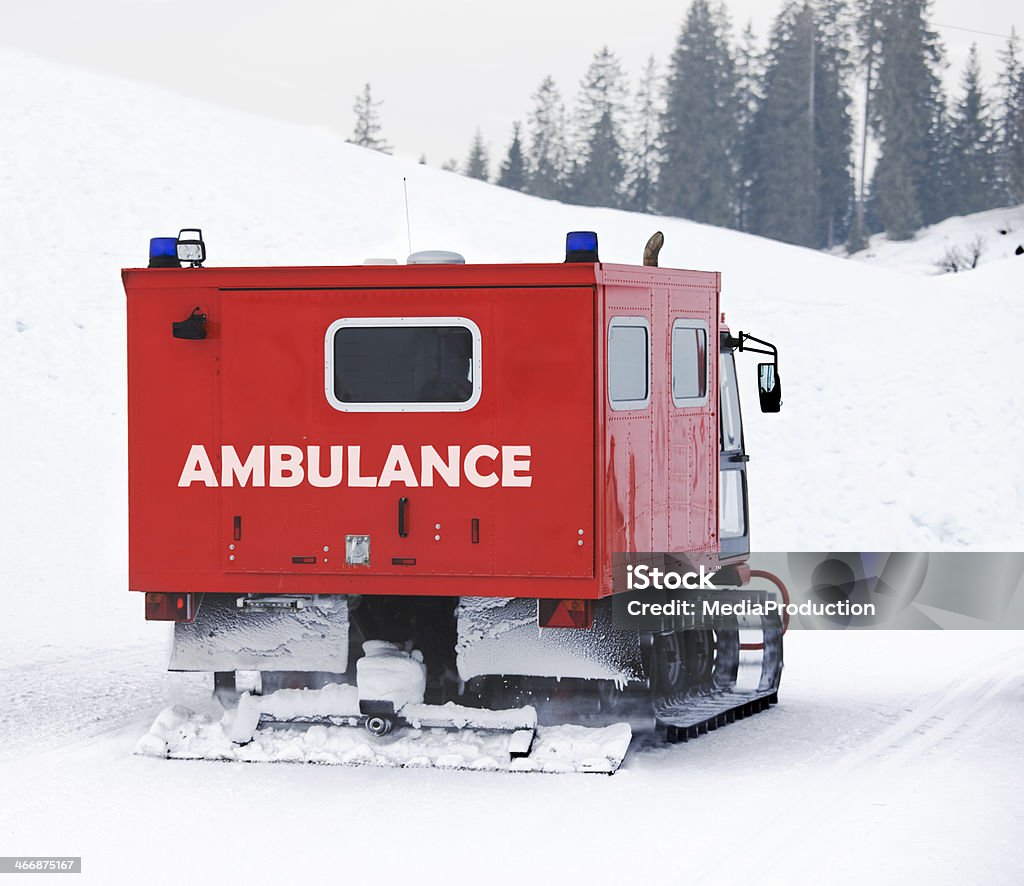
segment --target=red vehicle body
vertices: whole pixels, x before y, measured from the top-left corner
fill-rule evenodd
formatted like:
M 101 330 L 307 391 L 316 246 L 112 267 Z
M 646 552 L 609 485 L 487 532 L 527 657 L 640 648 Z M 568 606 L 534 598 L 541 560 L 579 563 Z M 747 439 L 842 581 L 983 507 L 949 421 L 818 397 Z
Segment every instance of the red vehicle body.
M 123 272 L 128 317 L 130 589 L 146 593 L 146 618 L 175 621 L 171 669 L 213 672 L 215 693 L 227 705 L 241 693 L 356 685 L 362 723 L 375 735 L 420 721 L 402 714 L 408 704 L 514 707 L 556 718 L 570 694 L 570 713 L 619 721 L 631 709 L 676 741 L 765 708 L 776 700 L 782 664 L 782 624 L 772 615 L 715 620 L 681 614 L 641 625 L 616 616 L 620 554 L 715 568 L 716 585 L 755 603 L 766 595 L 746 588 L 749 545 L 745 448 L 733 351 L 748 349 L 773 356 L 758 368 L 761 410 L 776 412 L 781 402 L 776 348 L 746 333 L 734 338 L 720 321 L 720 274 L 656 267 L 661 234 L 647 242 L 644 267 L 600 263 L 593 231 L 569 234 L 565 264 L 466 265 L 454 254 L 415 254 L 406 265 L 199 269 L 206 254 L 200 231 L 151 240 L 151 267 Z M 415 677 L 416 691 L 397 701 L 385 679 L 397 662 Z
M 611 594 L 613 552 L 719 551 L 719 273 L 593 263 L 444 265 L 125 270 L 128 316 L 130 585 L 134 591 L 191 594 L 330 594 L 513 597 L 594 600 Z M 332 339 L 341 329 L 428 323 L 473 342 L 471 396 L 458 404 L 346 405 L 332 391 Z M 680 330 L 696 363 L 697 396 L 680 399 L 673 392 L 673 337 Z M 646 328 L 647 390 L 639 390 L 635 364 L 630 381 L 610 379 L 610 358 L 629 365 Z M 205 339 L 173 337 L 171 325 L 197 308 L 206 316 Z M 368 563 L 359 562 L 358 538 L 368 539 Z M 374 339 L 351 339 L 372 351 Z

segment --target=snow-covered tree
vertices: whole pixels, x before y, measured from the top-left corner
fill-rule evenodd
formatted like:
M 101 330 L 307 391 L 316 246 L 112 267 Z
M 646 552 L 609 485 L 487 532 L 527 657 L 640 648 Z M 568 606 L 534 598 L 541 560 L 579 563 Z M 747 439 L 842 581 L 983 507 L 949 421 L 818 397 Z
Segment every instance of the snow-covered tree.
M 621 204 L 625 173 L 622 122 L 627 89 L 619 61 L 606 45 L 595 54 L 582 82 L 575 118 L 576 132 L 573 154 L 573 173 L 569 181 L 568 199 L 575 203 L 596 206 L 617 206 Z
M 977 46 L 972 45 L 962 79 L 962 94 L 954 110 L 950 135 L 950 182 L 951 202 L 949 210 L 952 214 L 967 214 L 990 208 L 997 204 L 999 187 L 996 172 L 995 139 L 986 95 L 982 86 Z
M 372 99 L 371 85 L 367 83 L 362 91 L 356 98 L 353 108 L 356 116 L 356 122 L 352 137 L 348 141 L 352 144 L 390 154 L 392 149 L 381 136 L 381 125 L 379 119 L 379 108 L 383 102 Z
M 660 151 L 661 83 L 655 58 L 652 54 L 648 60 L 641 76 L 632 105 L 633 115 L 627 163 L 627 179 L 625 201 L 626 207 L 638 211 L 646 212 L 653 209 Z
M 561 95 L 553 78 L 547 75 L 533 95 L 534 105 L 529 118 L 530 136 L 527 169 L 527 192 L 542 197 L 560 199 L 564 194 L 566 157 L 565 150 L 565 112 Z
M 485 181 L 489 180 L 489 155 L 480 130 L 476 129 L 464 170 L 466 176 Z
M 526 170 L 521 135 L 521 125 L 518 121 L 513 124 L 513 133 L 511 142 L 505 159 L 501 165 L 497 182 L 500 186 L 519 191 L 524 189 L 526 182 Z
M 729 25 L 723 6 L 713 5 L 706 0 L 693 0 L 671 58 L 662 128 L 663 151 L 658 180 L 657 205 L 661 212 L 721 226 L 734 226 L 737 216 L 737 176 L 740 129 L 737 102 L 737 76 L 735 62 L 728 40 Z
M 881 147 L 872 187 L 880 220 L 890 239 L 908 239 L 921 223 L 930 224 L 945 217 L 948 204 L 948 127 L 941 76 L 943 53 L 938 37 L 928 24 L 931 12 L 931 0 L 878 0 L 877 80 L 872 95 L 870 123 Z
M 998 169 L 1003 201 L 1011 205 L 1024 202 L 1024 66 L 1021 62 L 1019 42 L 1015 31 L 1011 31 L 1011 36 L 1001 56 L 1003 66 L 1000 77 L 1000 98 L 997 112 L 998 152 Z

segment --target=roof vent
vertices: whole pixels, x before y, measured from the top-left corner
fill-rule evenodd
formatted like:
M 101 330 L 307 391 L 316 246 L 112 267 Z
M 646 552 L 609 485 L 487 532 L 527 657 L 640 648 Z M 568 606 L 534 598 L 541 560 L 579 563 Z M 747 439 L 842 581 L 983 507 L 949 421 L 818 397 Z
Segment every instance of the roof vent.
M 408 256 L 407 261 L 407 265 L 428 264 L 465 264 L 465 258 L 460 254 L 455 252 L 440 250 L 427 250 L 413 253 Z

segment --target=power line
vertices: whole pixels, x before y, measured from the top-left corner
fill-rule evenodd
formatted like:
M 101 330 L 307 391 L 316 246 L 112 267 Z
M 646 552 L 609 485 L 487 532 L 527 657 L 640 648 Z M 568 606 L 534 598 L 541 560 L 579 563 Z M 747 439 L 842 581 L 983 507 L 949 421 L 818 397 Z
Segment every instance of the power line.
M 937 23 L 933 23 L 933 27 L 956 30 L 975 34 L 1006 39 L 1013 39 L 1011 35 L 1001 34 L 980 30 L 958 26 Z

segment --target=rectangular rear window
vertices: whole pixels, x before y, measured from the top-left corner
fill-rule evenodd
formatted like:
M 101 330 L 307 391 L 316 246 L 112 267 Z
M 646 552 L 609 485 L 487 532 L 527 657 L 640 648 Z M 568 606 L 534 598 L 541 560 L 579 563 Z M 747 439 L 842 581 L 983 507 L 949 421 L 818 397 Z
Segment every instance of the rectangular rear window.
M 464 411 L 476 404 L 480 394 L 480 333 L 475 323 L 464 318 L 344 318 L 332 324 L 326 336 L 327 396 L 333 407 L 343 411 Z

